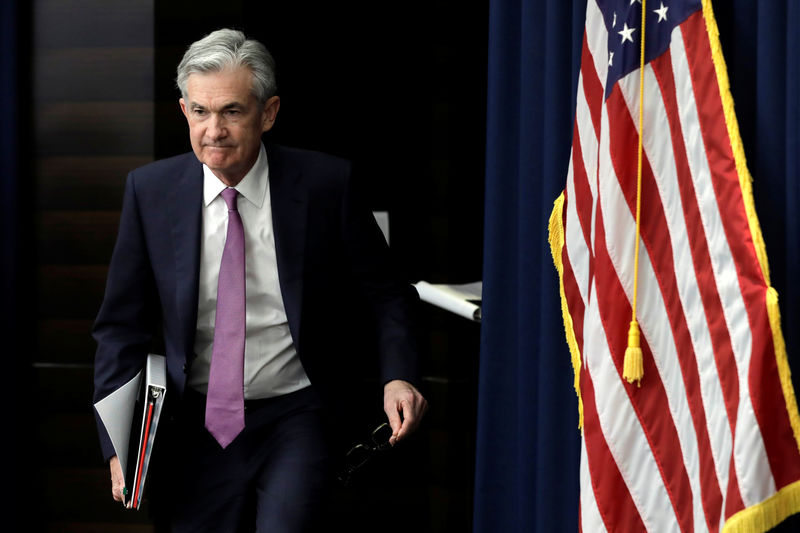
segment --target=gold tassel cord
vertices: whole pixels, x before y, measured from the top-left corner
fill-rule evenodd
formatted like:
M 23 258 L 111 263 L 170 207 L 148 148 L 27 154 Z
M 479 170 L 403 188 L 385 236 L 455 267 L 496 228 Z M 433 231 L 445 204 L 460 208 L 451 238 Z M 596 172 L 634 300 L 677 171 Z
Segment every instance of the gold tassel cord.
M 632 303 L 632 317 L 628 334 L 628 345 L 625 352 L 623 368 L 623 378 L 631 384 L 635 380 L 640 387 L 643 376 L 643 356 L 640 344 L 640 335 L 639 326 L 636 319 L 637 311 L 639 256 L 640 226 L 641 218 L 641 191 L 643 152 L 643 124 L 644 90 L 645 42 L 646 0 L 642 0 L 640 51 L 640 65 L 639 110 L 639 132 L 637 170 L 636 226 L 635 239 L 633 296 Z

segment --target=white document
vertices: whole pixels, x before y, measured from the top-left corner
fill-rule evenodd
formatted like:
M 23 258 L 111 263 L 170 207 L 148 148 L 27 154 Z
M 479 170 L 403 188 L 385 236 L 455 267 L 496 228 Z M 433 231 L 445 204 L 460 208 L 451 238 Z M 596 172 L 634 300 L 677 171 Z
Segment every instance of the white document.
M 415 286 L 422 300 L 474 321 L 480 322 L 481 316 L 482 281 L 457 285 L 443 284 L 432 284 L 420 280 Z
M 131 485 L 126 478 L 126 467 L 128 463 L 130 438 L 136 401 L 141 389 L 142 371 L 139 371 L 134 378 L 118 389 L 96 403 L 94 405 L 110 438 L 123 471 L 123 480 L 125 488 Z

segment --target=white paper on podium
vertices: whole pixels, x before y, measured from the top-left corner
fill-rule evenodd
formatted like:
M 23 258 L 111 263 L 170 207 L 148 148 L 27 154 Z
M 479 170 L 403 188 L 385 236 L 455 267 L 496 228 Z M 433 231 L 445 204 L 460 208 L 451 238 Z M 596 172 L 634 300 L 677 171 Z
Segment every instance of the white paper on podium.
M 422 300 L 474 321 L 481 321 L 481 307 L 479 303 L 482 298 L 482 281 L 458 285 L 442 284 L 433 284 L 423 281 L 414 284 Z

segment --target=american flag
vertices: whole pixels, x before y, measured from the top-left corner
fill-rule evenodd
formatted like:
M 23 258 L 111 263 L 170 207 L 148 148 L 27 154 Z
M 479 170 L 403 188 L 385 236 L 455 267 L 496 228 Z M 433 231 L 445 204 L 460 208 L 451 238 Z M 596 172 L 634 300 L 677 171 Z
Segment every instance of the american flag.
M 753 205 L 752 193 L 710 1 L 651 0 L 645 3 L 645 64 L 643 75 L 643 150 L 637 316 L 641 331 L 644 373 L 640 386 L 621 377 L 633 298 L 639 128 L 641 0 L 588 0 L 570 165 L 565 190 L 556 202 L 550 224 L 550 242 L 561 282 L 562 308 L 573 363 L 582 423 L 580 522 L 583 531 L 727 531 L 765 531 L 800 509 L 800 423 L 782 335 L 776 294 L 770 285 L 764 245 Z

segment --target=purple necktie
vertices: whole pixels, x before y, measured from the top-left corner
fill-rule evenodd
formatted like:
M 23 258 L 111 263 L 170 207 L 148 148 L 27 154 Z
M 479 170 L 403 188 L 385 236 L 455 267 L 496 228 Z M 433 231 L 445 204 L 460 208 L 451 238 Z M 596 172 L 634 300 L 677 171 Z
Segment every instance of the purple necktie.
M 214 337 L 205 416 L 205 426 L 223 448 L 227 447 L 244 428 L 244 393 L 243 388 L 245 333 L 245 261 L 243 224 L 237 208 L 237 190 L 227 187 L 221 194 L 228 206 L 228 228 L 219 273 Z

